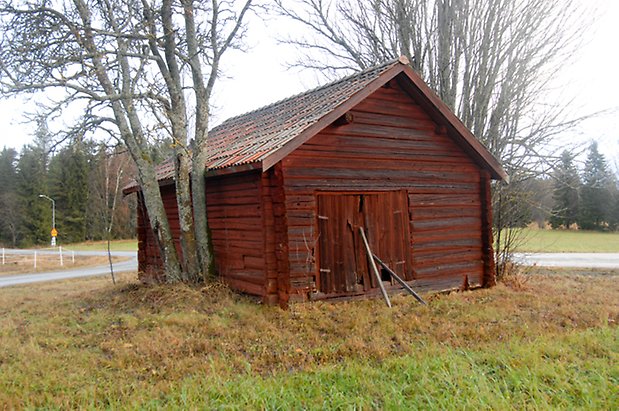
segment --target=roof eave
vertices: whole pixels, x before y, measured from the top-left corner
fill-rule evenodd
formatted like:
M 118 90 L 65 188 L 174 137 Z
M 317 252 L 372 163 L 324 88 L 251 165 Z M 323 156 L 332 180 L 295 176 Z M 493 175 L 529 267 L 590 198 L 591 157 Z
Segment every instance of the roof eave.
M 263 170 L 264 164 L 260 161 L 254 161 L 249 163 L 221 168 L 211 169 L 206 168 L 206 178 L 211 177 L 220 176 L 245 172 L 257 170 Z
M 126 186 L 121 190 L 123 195 L 124 196 L 141 191 L 141 187 L 139 183 L 135 180 L 134 181 Z M 174 184 L 174 178 L 163 178 L 165 179 L 158 180 L 158 185 L 161 187 L 169 185 Z

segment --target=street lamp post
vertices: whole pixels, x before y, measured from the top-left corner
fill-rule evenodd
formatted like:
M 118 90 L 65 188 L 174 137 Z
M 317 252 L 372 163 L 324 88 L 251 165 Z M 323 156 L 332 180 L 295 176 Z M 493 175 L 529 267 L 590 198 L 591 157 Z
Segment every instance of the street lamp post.
M 55 200 L 48 196 L 47 195 L 39 194 L 39 198 L 44 198 L 52 202 L 52 220 L 51 241 L 51 245 L 53 248 L 56 244 L 56 240 L 57 232 L 55 225 Z

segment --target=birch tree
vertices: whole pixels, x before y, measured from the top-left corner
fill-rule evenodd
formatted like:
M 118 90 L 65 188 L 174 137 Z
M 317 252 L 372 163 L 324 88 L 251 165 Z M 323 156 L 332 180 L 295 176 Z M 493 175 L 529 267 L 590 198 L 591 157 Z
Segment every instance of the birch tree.
M 208 154 L 206 142 L 209 124 L 209 101 L 220 70 L 220 62 L 226 51 L 239 45 L 245 33 L 244 18 L 252 6 L 252 1 L 214 0 L 203 2 L 187 0 L 0 0 L 0 80 L 3 95 L 46 93 L 47 103 L 40 108 L 51 118 L 68 113 L 82 113 L 65 129 L 57 133 L 58 138 L 104 135 L 123 141 L 137 167 L 139 181 L 152 228 L 159 241 L 167 279 L 171 281 L 196 281 L 206 274 L 212 260 L 209 250 L 205 188 L 205 162 Z M 155 136 L 170 136 L 174 143 L 175 180 L 181 233 L 182 262 L 177 254 L 159 190 L 154 162 L 149 149 L 149 141 Z

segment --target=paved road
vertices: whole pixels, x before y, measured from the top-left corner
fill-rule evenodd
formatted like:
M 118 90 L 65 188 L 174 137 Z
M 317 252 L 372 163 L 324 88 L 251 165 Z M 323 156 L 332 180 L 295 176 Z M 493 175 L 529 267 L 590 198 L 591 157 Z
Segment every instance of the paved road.
M 23 274 L 11 276 L 4 276 L 0 277 L 0 287 L 39 282 L 60 280 L 65 279 L 104 275 L 109 275 L 109 264 L 91 267 L 85 267 L 67 270 L 30 274 Z M 117 251 L 111 254 L 116 257 L 130 257 L 131 260 L 113 263 L 114 272 L 121 272 L 137 270 L 137 252 Z M 103 251 L 75 251 L 75 255 L 90 256 L 97 256 L 108 255 Z M 32 250 L 10 250 L 6 249 L 5 254 L 32 254 Z M 57 254 L 58 251 L 48 250 L 37 251 L 38 254 Z
M 517 261 L 523 264 L 553 267 L 609 268 L 614 269 L 619 269 L 619 253 L 519 253 L 514 256 Z M 101 275 L 109 275 L 109 265 L 93 266 L 61 271 L 0 277 L 0 287 L 31 283 Z M 128 261 L 114 263 L 114 272 L 137 271 L 137 252 L 112 252 L 115 257 L 131 257 Z M 75 251 L 75 255 L 96 256 L 107 255 L 105 251 Z M 32 250 L 4 250 L 8 254 L 31 254 Z M 49 250 L 49 251 L 42 250 L 37 253 L 57 254 L 58 251 Z
M 619 269 L 619 253 L 526 253 L 519 253 L 514 255 L 516 261 L 526 265 L 534 265 L 550 267 L 568 267 L 591 268 L 602 268 Z

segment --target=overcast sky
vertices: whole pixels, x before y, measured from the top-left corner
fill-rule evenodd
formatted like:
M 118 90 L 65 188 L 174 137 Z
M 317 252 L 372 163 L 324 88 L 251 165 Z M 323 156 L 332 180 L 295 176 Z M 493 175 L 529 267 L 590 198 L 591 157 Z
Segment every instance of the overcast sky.
M 576 129 L 572 130 L 563 137 L 567 140 L 584 144 L 595 138 L 600 144 L 600 149 L 612 163 L 619 164 L 619 78 L 617 74 L 619 64 L 619 2 L 614 0 L 597 0 L 603 10 L 584 40 L 584 44 L 573 64 L 567 67 L 558 77 L 561 90 L 557 98 L 574 100 L 572 111 L 576 114 L 610 110 L 607 114 L 584 122 Z M 313 87 L 323 80 L 312 73 L 302 73 L 286 70 L 285 63 L 293 59 L 293 51 L 277 44 L 273 37 L 282 27 L 280 22 L 271 21 L 266 24 L 253 21 L 250 30 L 250 50 L 246 53 L 232 52 L 224 57 L 224 66 L 227 77 L 219 80 L 214 101 L 214 123 L 220 122 L 231 116 L 246 112 Z M 0 146 L 19 148 L 30 141 L 35 128 L 30 124 L 22 124 L 22 111 L 32 109 L 32 103 L 24 103 L 19 100 L 0 101 Z

